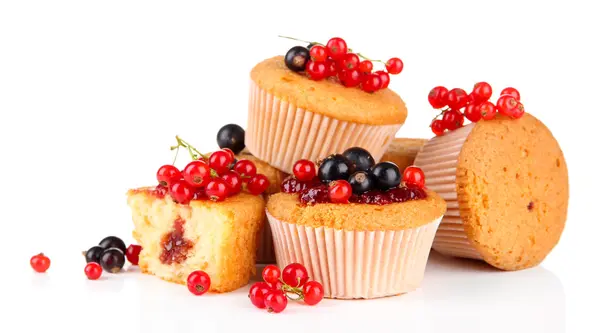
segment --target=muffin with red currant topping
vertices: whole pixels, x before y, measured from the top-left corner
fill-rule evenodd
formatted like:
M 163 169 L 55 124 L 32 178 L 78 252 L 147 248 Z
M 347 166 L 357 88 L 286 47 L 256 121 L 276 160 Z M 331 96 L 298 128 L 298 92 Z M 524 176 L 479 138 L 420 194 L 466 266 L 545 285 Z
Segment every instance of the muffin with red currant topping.
M 398 94 L 383 86 L 378 73 L 359 73 L 359 59 L 357 55 L 337 48 L 341 53 L 325 55 L 322 62 L 310 59 L 309 50 L 301 45 L 289 50 L 286 56 L 278 56 L 265 60 L 254 67 L 251 72 L 250 98 L 246 144 L 249 150 L 254 156 L 287 173 L 291 173 L 294 162 L 303 158 L 314 160 L 333 153 L 340 153 L 353 146 L 360 146 L 370 151 L 375 159 L 379 160 L 408 116 L 405 104 Z M 330 72 L 325 73 L 326 64 L 332 68 Z M 382 73 L 387 78 L 386 85 L 389 81 L 389 74 Z M 335 64 L 340 64 L 343 68 L 335 69 Z M 336 59 L 347 59 L 335 62 Z M 371 86 L 376 81 L 376 87 Z
M 380 160 L 394 162 L 398 166 L 401 171 L 414 164 L 414 160 L 417 154 L 423 146 L 428 140 L 427 139 L 407 138 L 395 138 L 390 145 Z
M 282 182 L 282 192 L 268 197 L 267 214 L 273 235 L 277 260 L 280 267 L 297 261 L 305 266 L 310 276 L 323 284 L 325 297 L 346 299 L 363 298 L 374 298 L 402 294 L 418 288 L 424 275 L 425 266 L 437 227 L 446 209 L 446 204 L 440 196 L 424 188 L 424 175 L 420 169 L 413 167 L 406 168 L 402 178 L 397 166 L 389 161 L 375 164 L 372 156 L 363 148 L 350 148 L 342 154 L 332 155 L 321 161 L 318 168 L 309 160 L 300 160 L 294 166 L 294 175 Z

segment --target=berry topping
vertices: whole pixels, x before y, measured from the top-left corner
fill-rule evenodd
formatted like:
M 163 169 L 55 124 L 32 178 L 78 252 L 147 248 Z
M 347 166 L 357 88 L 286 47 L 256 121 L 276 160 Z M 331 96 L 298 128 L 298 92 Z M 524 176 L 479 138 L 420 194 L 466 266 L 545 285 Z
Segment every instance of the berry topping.
M 293 173 L 296 178 L 300 181 L 309 181 L 313 179 L 316 175 L 316 168 L 315 164 L 311 161 L 305 159 L 301 159 L 296 162 L 293 166 Z
M 221 201 L 226 199 L 229 193 L 229 188 L 227 183 L 222 179 L 218 178 L 214 178 L 209 181 L 206 187 L 205 192 L 209 199 L 213 201 Z
M 433 133 L 437 136 L 443 135 L 444 131 L 445 131 L 446 127 L 445 123 L 442 120 L 436 119 L 430 124 Z
M 234 171 L 235 171 L 241 176 L 244 181 L 248 181 L 252 176 L 256 175 L 257 171 L 256 165 L 251 161 L 249 160 L 242 159 L 237 162 L 234 167 Z
M 210 168 L 214 169 L 218 174 L 222 174 L 228 171 L 231 163 L 233 163 L 233 158 L 226 151 L 221 150 L 214 152 L 210 155 L 209 160 L 209 164 Z
M 188 275 L 187 282 L 187 286 L 189 291 L 193 294 L 199 296 L 204 294 L 210 289 L 211 281 L 210 277 L 206 272 L 198 270 L 193 272 Z
M 305 47 L 301 46 L 295 46 L 288 50 L 285 56 L 285 63 L 288 68 L 293 71 L 296 72 L 304 71 L 307 66 L 310 59 L 310 54 L 309 50 Z
M 328 187 L 329 189 L 329 198 L 332 203 L 347 203 L 352 194 L 352 187 L 347 181 L 343 180 L 336 180 L 331 182 L 330 182 Z
M 449 108 L 453 110 L 457 110 L 463 107 L 467 104 L 468 98 L 467 94 L 464 89 L 459 88 L 455 88 L 451 90 L 450 90 L 447 95 L 447 104 Z
M 114 236 L 108 236 L 100 241 L 99 246 L 103 249 L 114 248 L 116 248 L 120 249 L 123 253 L 126 251 L 126 245 L 124 241 L 118 237 Z
M 349 184 L 351 185 L 353 194 L 358 195 L 362 194 L 375 188 L 375 180 L 371 173 L 367 171 L 358 171 L 351 175 L 349 179 Z
M 454 130 L 463 126 L 464 122 L 464 118 L 463 114 L 458 111 L 453 110 L 449 110 L 444 113 L 442 119 L 444 123 L 445 128 L 450 130 Z
M 232 196 L 241 192 L 242 188 L 242 180 L 241 176 L 236 172 L 234 171 L 230 171 L 226 173 L 220 178 L 225 182 L 227 186 L 227 190 L 228 196 Z
M 310 79 L 317 81 L 321 80 L 327 77 L 327 68 L 324 62 L 318 62 L 310 60 L 309 60 L 306 66 L 306 74 L 308 75 Z
M 31 257 L 30 262 L 31 267 L 38 273 L 42 273 L 46 272 L 49 268 L 51 263 L 49 258 L 42 253 L 41 253 Z
M 190 186 L 195 187 L 204 187 L 208 182 L 211 178 L 211 174 L 209 165 L 203 161 L 199 160 L 190 162 L 184 169 L 182 173 L 184 179 Z
M 156 176 L 159 183 L 160 184 L 164 186 L 168 186 L 172 184 L 173 182 L 181 179 L 182 175 L 180 171 L 175 167 L 172 165 L 163 165 L 158 169 L 157 174 Z
M 352 53 L 347 53 L 339 60 L 339 64 L 342 70 L 343 69 L 358 69 L 358 68 L 360 61 L 359 57 L 356 54 Z
M 373 64 L 372 62 L 368 60 L 363 60 L 365 61 L 361 61 L 358 66 L 358 70 L 362 73 L 371 73 L 373 69 Z M 385 73 L 384 71 L 383 73 Z
M 418 200 L 423 199 L 427 197 L 426 192 L 422 188 L 412 187 L 399 187 L 391 190 L 387 192 L 388 197 L 392 202 L 397 203 L 404 202 L 412 200 Z
M 327 183 L 331 181 L 340 179 L 347 180 L 352 171 L 351 167 L 352 163 L 348 159 L 342 155 L 338 154 L 334 154 L 329 156 L 320 162 L 318 173 L 319 178 L 322 182 Z
M 220 148 L 229 148 L 235 155 L 242 151 L 245 147 L 245 132 L 243 128 L 238 125 L 234 124 L 229 124 L 224 126 L 218 131 L 217 136 L 217 143 Z
M 464 111 L 464 115 L 469 121 L 473 122 L 477 122 L 482 119 L 481 110 L 479 106 L 480 105 L 470 104 L 465 107 Z
M 520 94 L 518 90 L 509 86 L 501 91 L 500 96 L 507 95 L 509 95 L 513 97 L 518 101 L 520 101 Z
M 513 111 L 512 117 L 516 119 L 520 118 L 524 115 L 525 111 L 523 104 L 519 102 L 517 108 L 514 110 Z
M 370 169 L 375 163 L 374 159 L 370 153 L 366 150 L 362 148 L 358 147 L 353 147 L 344 151 L 342 154 L 351 164 L 351 167 L 356 171 L 366 171 Z
M 305 204 L 325 203 L 329 202 L 329 193 L 327 185 L 319 185 L 314 187 L 308 188 L 300 192 L 300 201 Z
M 473 103 L 478 104 L 489 100 L 489 99 L 492 95 L 492 89 L 491 85 L 486 82 L 479 82 L 475 84 L 472 93 L 468 96 L 472 96 L 473 102 Z
M 267 190 L 267 189 L 270 185 L 270 183 L 268 179 L 265 175 L 261 174 L 258 174 L 252 177 L 251 177 L 248 183 L 247 188 L 250 193 L 254 195 L 258 195 L 261 194 Z
M 139 245 L 131 244 L 127 249 L 125 254 L 128 261 L 133 265 L 138 265 L 139 261 L 139 256 L 143 248 Z
M 497 112 L 496 109 L 496 105 L 495 107 L 493 103 L 486 101 L 478 106 L 477 108 L 482 119 L 487 120 L 495 119 L 494 118 Z
M 282 279 L 284 283 L 292 287 L 302 287 L 309 279 L 307 270 L 302 264 L 296 263 L 291 263 L 284 268 L 282 272 Z
M 323 299 L 324 295 L 324 290 L 322 284 L 316 281 L 309 281 L 303 286 L 304 302 L 308 305 L 315 305 L 319 303 Z
M 320 45 L 316 45 L 310 48 L 309 47 L 310 52 L 310 56 L 313 61 L 320 62 L 325 62 L 327 59 L 327 53 L 326 48 Z
M 288 302 L 287 298 L 284 293 L 280 290 L 271 290 L 264 296 L 264 302 L 268 312 L 273 313 L 279 313 L 283 311 L 286 307 Z
M 84 269 L 85 274 L 89 280 L 96 280 L 100 278 L 102 274 L 102 267 L 96 262 L 91 262 L 87 263 Z
M 365 204 L 384 205 L 392 203 L 392 201 L 389 196 L 386 193 L 376 190 L 372 191 L 370 191 L 365 193 L 357 198 L 357 202 L 360 203 Z
M 98 246 L 94 246 L 84 252 L 85 260 L 86 258 L 86 263 L 94 262 L 96 263 L 100 263 L 100 259 L 103 252 L 104 252 L 105 248 Z
M 340 82 L 346 87 L 354 87 L 359 86 L 363 78 L 363 74 L 357 69 L 342 69 L 338 75 Z
M 337 65 L 337 63 L 331 59 L 327 59 L 325 62 L 326 70 L 326 77 L 330 77 L 335 76 L 338 74 Z
M 316 177 L 311 180 L 307 181 L 301 181 L 292 176 L 289 176 L 282 182 L 281 187 L 282 192 L 287 193 L 298 193 L 308 188 L 313 187 L 321 183 Z
M 399 58 L 395 57 L 394 58 L 390 58 L 386 63 L 385 65 L 387 70 L 390 74 L 399 74 L 403 69 L 403 63 Z
M 326 48 L 328 56 L 337 61 L 337 60 L 341 60 L 347 52 L 348 48 L 346 43 L 343 39 L 338 37 L 334 37 L 329 40 L 326 45 Z
M 253 305 L 254 305 L 258 308 L 262 309 L 266 307 L 265 304 L 265 297 L 268 292 L 272 290 L 272 289 L 267 283 L 263 282 L 257 282 L 252 285 L 249 291 L 249 297 Z
M 380 162 L 373 167 L 372 172 L 376 182 L 377 188 L 384 191 L 398 186 L 401 181 L 401 175 L 399 169 L 395 163 L 389 162 Z
M 507 116 L 512 116 L 514 112 L 517 108 L 519 103 L 517 99 L 514 97 L 510 95 L 502 95 L 498 100 L 496 104 L 499 113 L 500 113 Z
M 408 186 L 412 186 L 420 188 L 424 188 L 425 184 L 425 177 L 424 173 L 419 167 L 409 166 L 404 170 L 402 178 L 404 183 Z
M 438 86 L 436 87 L 435 87 L 429 92 L 428 97 L 429 102 L 433 108 L 438 109 L 445 107 L 448 103 L 448 89 L 442 86 Z
M 277 266 L 273 265 L 267 265 L 263 270 L 262 274 L 263 280 L 267 283 L 271 285 L 277 283 L 281 275 L 281 272 Z
M 104 251 L 101 257 L 100 262 L 101 265 L 104 270 L 113 273 L 118 273 L 123 267 L 125 263 L 125 257 L 124 253 L 121 249 L 117 248 L 109 248 Z
M 187 182 L 180 180 L 173 183 L 170 188 L 169 192 L 171 196 L 174 201 L 180 204 L 187 204 L 193 199 L 194 193 L 191 186 Z
M 379 75 L 379 77 L 381 81 L 381 89 L 389 88 L 388 87 L 388 86 L 390 82 L 390 77 L 388 73 L 384 71 L 376 71 L 375 74 Z
M 382 83 L 380 78 L 378 74 L 367 74 L 365 77 L 361 87 L 366 92 L 372 93 L 382 88 Z

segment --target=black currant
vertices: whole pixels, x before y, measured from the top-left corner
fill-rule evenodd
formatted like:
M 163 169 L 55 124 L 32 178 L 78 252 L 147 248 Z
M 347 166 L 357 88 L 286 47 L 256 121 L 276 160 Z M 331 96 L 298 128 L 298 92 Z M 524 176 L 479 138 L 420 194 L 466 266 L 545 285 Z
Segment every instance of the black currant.
M 372 173 L 375 178 L 376 182 L 377 188 L 384 191 L 398 186 L 401 181 L 401 176 L 400 171 L 396 164 L 389 162 L 381 162 L 372 167 Z
M 124 254 L 126 250 L 126 246 L 124 242 L 119 238 L 115 236 L 109 236 L 105 238 L 99 243 L 99 247 L 100 247 L 104 249 L 112 248 L 116 248 L 120 249 Z
M 86 263 L 94 262 L 96 263 L 100 263 L 101 256 L 105 249 L 99 246 L 94 246 L 92 247 L 83 253 L 86 259 Z
M 295 46 L 288 51 L 285 56 L 285 63 L 288 68 L 293 71 L 296 72 L 304 71 L 307 63 L 310 58 L 309 50 L 305 47 L 301 46 Z
M 242 151 L 245 147 L 245 132 L 243 128 L 236 124 L 229 124 L 224 126 L 218 131 L 217 136 L 217 143 L 220 148 L 228 148 L 232 150 L 236 154 Z
M 358 195 L 362 194 L 375 188 L 375 180 L 373 176 L 370 172 L 366 171 L 358 171 L 353 174 L 349 177 L 349 182 L 352 188 L 352 193 Z
M 110 248 L 105 250 L 102 254 L 100 261 L 102 268 L 106 271 L 113 273 L 118 273 L 123 267 L 125 263 L 125 257 L 124 252 L 117 248 Z
M 352 173 L 351 162 L 342 155 L 340 154 L 335 154 L 329 156 L 320 162 L 320 164 L 318 172 L 318 176 L 321 181 L 327 183 L 334 180 L 347 180 L 351 173 Z
M 366 150 L 362 148 L 358 147 L 353 147 L 344 151 L 342 155 L 348 159 L 354 166 L 355 171 L 366 171 L 370 169 L 375 163 L 375 161 L 371 154 Z

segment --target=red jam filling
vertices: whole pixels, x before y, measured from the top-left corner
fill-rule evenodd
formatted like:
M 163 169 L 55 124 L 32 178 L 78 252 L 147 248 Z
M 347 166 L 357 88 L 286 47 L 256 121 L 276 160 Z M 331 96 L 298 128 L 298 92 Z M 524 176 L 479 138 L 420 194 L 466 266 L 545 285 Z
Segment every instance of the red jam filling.
M 313 180 L 304 182 L 299 180 L 292 176 L 290 176 L 282 182 L 281 187 L 282 192 L 287 193 L 298 193 L 306 189 L 321 185 L 320 181 L 317 176 Z
M 193 248 L 194 244 L 183 236 L 184 232 L 183 227 L 186 221 L 179 217 L 174 223 L 173 230 L 162 237 L 161 242 L 162 252 L 160 256 L 161 263 L 169 265 L 174 264 L 179 264 L 186 260 L 189 250 Z

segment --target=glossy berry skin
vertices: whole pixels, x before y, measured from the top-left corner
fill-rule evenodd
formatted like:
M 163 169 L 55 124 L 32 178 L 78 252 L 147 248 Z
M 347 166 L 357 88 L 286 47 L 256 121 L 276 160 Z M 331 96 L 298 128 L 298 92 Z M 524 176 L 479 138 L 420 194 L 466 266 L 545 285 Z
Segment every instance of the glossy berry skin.
M 187 282 L 187 286 L 189 291 L 193 294 L 199 296 L 205 294 L 210 288 L 211 280 L 208 274 L 203 271 L 198 270 L 193 272 L 188 275 Z
M 337 61 L 342 59 L 345 54 L 347 53 L 348 49 L 347 45 L 344 39 L 338 37 L 334 37 L 329 40 L 326 45 L 326 48 L 328 56 Z
M 174 201 L 178 203 L 183 205 L 187 204 L 192 200 L 194 195 L 194 191 L 192 187 L 186 182 L 182 180 L 180 180 L 173 183 L 170 187 L 169 191 L 170 195 Z
M 329 191 L 327 186 L 322 184 L 313 187 L 309 187 L 299 192 L 300 196 L 300 202 L 304 204 L 311 205 L 318 203 L 326 203 L 330 202 L 329 195 Z
M 163 165 L 158 169 L 157 174 L 156 176 L 159 183 L 160 184 L 164 186 L 168 186 L 173 183 L 173 182 L 178 180 L 181 179 L 182 175 L 181 173 L 175 166 L 171 165 Z
M 358 68 L 360 61 L 359 57 L 356 54 L 352 53 L 347 53 L 339 60 L 339 64 L 341 69 L 358 69 Z
M 317 170 L 316 169 L 316 165 L 311 161 L 305 159 L 301 159 L 296 162 L 293 166 L 293 173 L 296 178 L 301 181 L 309 181 L 313 179 L 316 175 Z
M 509 86 L 501 91 L 500 96 L 505 95 L 509 95 L 513 97 L 518 101 L 520 101 L 520 94 L 518 90 Z
M 372 173 L 376 181 L 377 188 L 383 191 L 396 187 L 400 184 L 401 180 L 401 176 L 400 171 L 396 164 L 389 162 L 381 162 L 372 167 Z
M 449 111 L 444 112 L 442 119 L 445 125 L 445 128 L 449 130 L 454 130 L 459 128 L 463 126 L 464 122 L 464 116 L 458 111 L 453 110 L 449 110 Z
M 303 288 L 304 302 L 308 305 L 315 305 L 319 303 L 323 299 L 324 295 L 324 289 L 321 283 L 313 280 L 306 283 Z
M 367 150 L 360 147 L 352 147 L 345 150 L 342 154 L 351 164 L 354 171 L 367 171 L 375 164 L 375 160 L 372 156 Z
M 337 180 L 330 182 L 328 186 L 330 202 L 334 203 L 348 203 L 350 198 L 352 195 L 352 188 L 350 184 L 345 180 Z
M 282 272 L 282 279 L 284 283 L 292 287 L 301 287 L 307 282 L 309 278 L 308 273 L 306 269 L 302 264 L 298 263 L 291 263 L 284 268 Z
M 205 192 L 209 199 L 213 201 L 221 201 L 226 199 L 229 193 L 228 186 L 223 179 L 218 178 L 214 178 L 209 181 L 206 187 Z
M 228 171 L 230 165 L 233 161 L 233 159 L 226 151 L 220 150 L 212 153 L 209 158 L 209 164 L 210 168 L 214 169 L 218 174 L 222 174 Z
M 257 171 L 256 165 L 251 161 L 250 160 L 242 159 L 237 162 L 234 167 L 234 171 L 236 172 L 241 176 L 243 181 L 245 181 L 249 180 L 249 177 L 256 175 Z
M 301 46 L 295 46 L 288 50 L 285 56 L 284 61 L 287 67 L 291 70 L 295 72 L 299 72 L 304 71 L 310 58 L 309 50 L 305 47 Z
M 93 246 L 85 252 L 85 255 L 86 263 L 94 262 L 99 263 L 102 254 L 105 249 L 99 246 Z
M 87 263 L 84 269 L 85 274 L 89 280 L 96 280 L 100 278 L 102 274 L 102 268 L 99 263 L 94 262 L 90 262 L 88 263 Z
M 118 273 L 123 267 L 125 263 L 125 256 L 123 252 L 118 248 L 109 248 L 104 251 L 101 257 L 100 264 L 104 270 L 113 273 Z
M 268 265 L 263 269 L 262 276 L 264 281 L 269 284 L 276 284 L 280 278 L 281 272 L 277 266 L 273 265 Z
M 372 93 L 380 89 L 381 89 L 382 85 L 381 80 L 378 74 L 367 74 L 362 83 L 362 90 L 369 93 Z
M 236 172 L 234 171 L 228 171 L 228 172 L 222 175 L 221 178 L 225 183 L 227 186 L 228 192 L 228 196 L 232 196 L 241 192 L 242 188 L 242 179 L 240 175 Z
M 123 253 L 126 251 L 126 245 L 124 241 L 118 237 L 114 236 L 109 236 L 102 239 L 99 243 L 99 247 L 103 248 L 105 250 L 109 248 L 116 248 L 120 249 Z
M 264 302 L 266 307 L 270 313 L 279 313 L 283 311 L 286 307 L 288 302 L 287 298 L 284 293 L 280 290 L 271 290 L 265 295 Z
M 234 165 L 236 161 L 235 154 L 231 149 L 227 148 L 220 149 L 228 153 L 233 161 L 231 165 L 230 163 L 230 168 Z
M 451 90 L 450 90 L 447 95 L 447 106 L 451 108 L 450 109 L 454 110 L 458 110 L 466 105 L 468 101 L 468 96 L 467 94 L 463 89 L 459 88 L 455 88 Z
M 127 249 L 125 253 L 127 260 L 133 265 L 138 265 L 139 261 L 139 256 L 142 250 L 142 248 L 140 245 L 132 244 L 127 247 Z
M 445 107 L 448 103 L 448 89 L 442 86 L 437 86 L 430 90 L 430 91 L 428 95 L 428 100 L 430 104 L 433 108 L 438 109 Z
M 425 188 L 425 177 L 424 173 L 419 167 L 409 166 L 404 170 L 402 179 L 407 186 L 411 186 L 421 188 Z
M 220 148 L 228 148 L 232 150 L 235 155 L 242 151 L 245 147 L 245 132 L 243 128 L 236 124 L 227 124 L 220 129 L 217 134 L 217 143 Z
M 434 120 L 433 120 L 430 126 L 432 130 L 432 131 L 436 136 L 440 136 L 444 134 L 444 132 L 446 129 L 445 123 L 441 120 L 440 119 L 436 119 Z
M 384 71 L 376 71 L 375 74 L 377 74 L 379 76 L 381 83 L 381 89 L 385 89 L 388 88 L 390 81 L 390 77 L 388 73 Z
M 318 45 L 314 45 L 316 46 L 311 47 L 309 52 L 311 57 L 313 61 L 321 62 L 325 62 L 327 59 L 327 52 L 324 46 Z
M 280 282 L 279 280 L 274 283 L 267 283 L 270 289 L 275 290 L 281 290 L 283 289 L 283 285 L 281 281 Z
M 205 186 L 211 178 L 211 174 L 209 165 L 203 161 L 199 160 L 195 160 L 187 164 L 182 173 L 185 181 L 191 186 L 196 188 Z
M 318 171 L 318 176 L 321 181 L 327 183 L 334 180 L 347 179 L 353 171 L 351 168 L 352 163 L 345 157 L 340 154 L 335 154 L 329 156 L 321 161 Z
M 480 109 L 478 104 L 470 104 L 465 107 L 464 111 L 464 115 L 469 121 L 474 122 L 478 122 L 482 118 Z
M 516 119 L 520 118 L 524 115 L 525 111 L 524 106 L 523 104 L 519 102 L 517 107 L 513 112 L 512 117 Z
M 361 61 L 358 66 L 358 70 L 362 73 L 371 73 L 373 69 L 373 64 L 372 62 L 368 60 L 363 60 L 365 61 Z
M 329 77 L 336 76 L 338 73 L 337 63 L 331 59 L 327 59 L 325 62 L 326 70 L 326 74 L 325 72 L 326 77 Z
M 367 171 L 357 171 L 351 175 L 348 181 L 352 188 L 352 193 L 356 195 L 362 194 L 375 188 L 376 184 L 375 180 L 371 173 Z
M 338 76 L 341 83 L 346 87 L 354 87 L 359 86 L 363 78 L 363 76 L 358 69 L 344 69 L 340 71 Z
M 326 66 L 324 62 L 317 62 L 310 60 L 309 60 L 306 67 L 306 74 L 307 74 L 309 78 L 315 81 L 319 81 L 327 77 L 327 70 Z
M 471 95 L 474 100 L 474 103 L 478 104 L 489 100 L 489 99 L 492 95 L 492 89 L 491 85 L 486 82 L 479 82 L 474 85 L 474 87 Z
M 253 176 L 248 183 L 247 188 L 248 192 L 249 192 L 254 195 L 259 195 L 266 191 L 270 185 L 270 183 L 268 179 L 265 175 L 261 174 L 256 174 L 258 175 Z
M 38 273 L 42 273 L 46 272 L 49 268 L 51 262 L 49 258 L 42 253 L 41 253 L 31 257 L 30 262 L 31 267 Z
M 265 295 L 273 289 L 265 282 L 257 282 L 252 285 L 249 291 L 249 297 L 253 305 L 261 309 L 265 308 Z
M 390 58 L 386 63 L 385 65 L 388 72 L 388 73 L 393 74 L 399 74 L 403 69 L 403 63 L 399 58 L 395 57 L 394 58 Z
M 485 120 L 491 120 L 495 117 L 497 112 L 496 108 L 493 103 L 492 103 L 488 101 L 483 103 L 478 106 L 479 112 L 481 114 L 481 118 Z
M 500 113 L 507 116 L 512 116 L 517 107 L 519 102 L 512 96 L 510 95 L 501 95 L 496 104 L 499 113 Z

